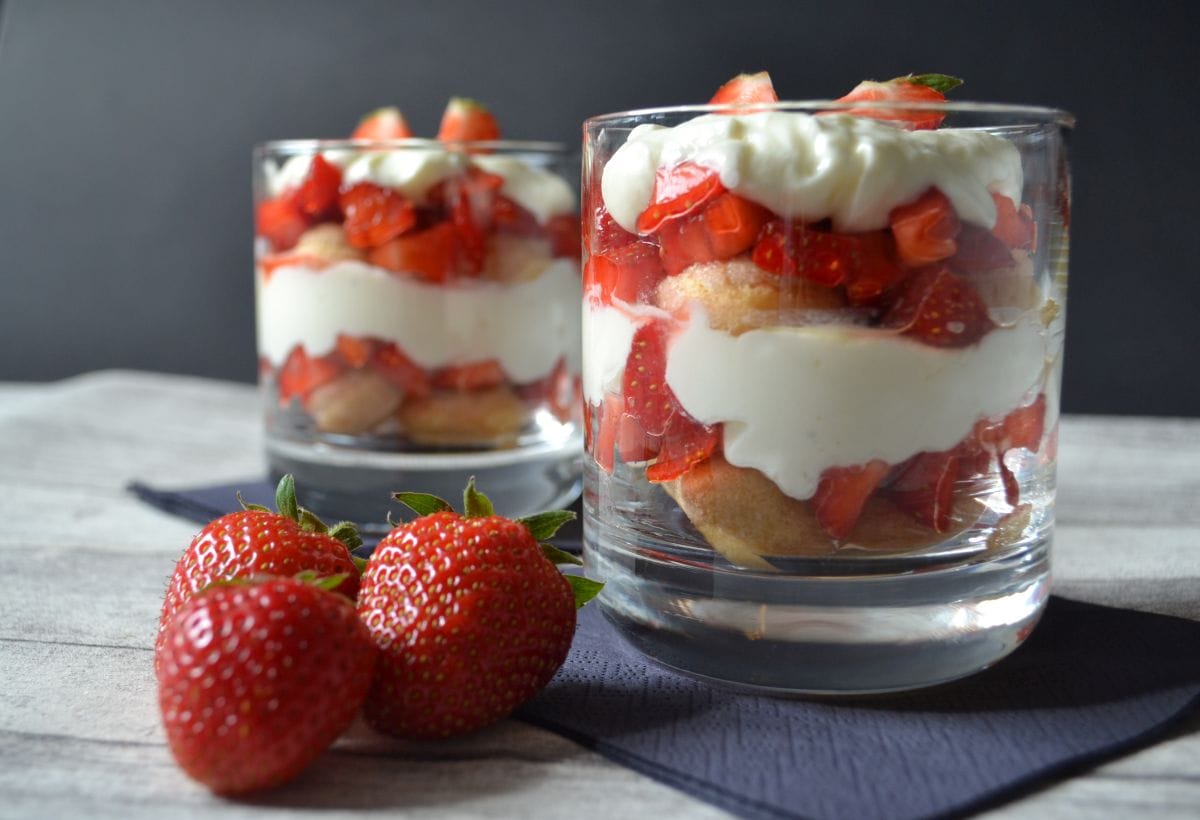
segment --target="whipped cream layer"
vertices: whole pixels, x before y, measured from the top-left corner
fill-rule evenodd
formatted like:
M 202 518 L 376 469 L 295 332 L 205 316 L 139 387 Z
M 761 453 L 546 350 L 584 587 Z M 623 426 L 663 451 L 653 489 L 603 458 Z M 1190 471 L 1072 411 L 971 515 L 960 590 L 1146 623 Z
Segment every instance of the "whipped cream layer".
M 357 151 L 333 148 L 322 152 L 324 159 L 342 170 L 345 185 L 366 182 L 397 190 L 410 200 L 422 203 L 431 187 L 446 179 L 464 174 L 470 166 L 504 178 L 500 193 L 532 213 L 541 225 L 555 216 L 576 211 L 577 198 L 565 180 L 555 173 L 533 166 L 512 155 L 472 155 L 457 151 L 448 151 L 435 140 L 393 150 Z M 268 196 L 274 196 L 300 185 L 308 175 L 312 157 L 306 154 L 292 157 L 279 166 L 268 160 L 263 166 Z
M 278 367 L 296 345 L 302 345 L 310 355 L 321 356 L 334 350 L 338 334 L 377 338 L 398 344 L 413 361 L 428 369 L 495 358 L 515 383 L 532 382 L 549 374 L 564 355 L 571 373 L 579 373 L 581 286 L 576 262 L 566 259 L 554 260 L 538 278 L 515 285 L 472 279 L 448 285 L 430 284 L 357 261 L 343 261 L 316 271 L 303 266 L 279 266 L 268 276 L 256 275 L 258 352 Z
M 601 190 L 610 215 L 626 230 L 635 231 L 637 218 L 651 203 L 657 169 L 691 161 L 717 172 L 725 187 L 786 217 L 810 222 L 831 218 L 835 232 L 860 232 L 886 227 L 891 209 L 915 199 L 933 185 L 949 198 L 960 219 L 991 229 L 996 220 L 993 191 L 1020 203 L 1023 179 L 1020 157 L 1015 147 L 1003 138 L 978 130 L 947 129 L 906 131 L 874 119 L 838 114 L 817 116 L 795 112 L 762 112 L 739 115 L 703 115 L 674 127 L 645 124 L 636 127 L 604 167 Z

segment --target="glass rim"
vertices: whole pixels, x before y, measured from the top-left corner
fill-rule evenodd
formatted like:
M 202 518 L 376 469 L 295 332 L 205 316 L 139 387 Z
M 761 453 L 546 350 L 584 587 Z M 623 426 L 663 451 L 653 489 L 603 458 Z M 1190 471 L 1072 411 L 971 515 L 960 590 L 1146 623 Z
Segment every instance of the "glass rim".
M 439 148 L 449 151 L 470 153 L 484 151 L 488 152 L 566 154 L 568 149 L 565 143 L 554 141 L 524 140 L 448 141 L 427 138 L 412 138 L 381 140 L 340 138 L 329 139 L 294 139 L 268 140 L 254 145 L 252 152 L 256 155 L 286 153 L 291 154 L 315 153 L 327 150 L 343 150 L 374 151 Z
M 691 114 L 696 116 L 714 113 L 759 113 L 765 111 L 823 111 L 852 113 L 857 110 L 894 109 L 900 111 L 932 111 L 946 113 L 965 113 L 998 114 L 1071 128 L 1075 126 L 1076 116 L 1065 109 L 1045 106 L 967 101 L 846 101 L 813 99 L 809 100 L 784 100 L 768 103 L 753 103 L 742 106 L 723 104 L 692 104 L 634 109 L 592 116 L 583 121 L 584 130 L 616 120 L 674 114 Z

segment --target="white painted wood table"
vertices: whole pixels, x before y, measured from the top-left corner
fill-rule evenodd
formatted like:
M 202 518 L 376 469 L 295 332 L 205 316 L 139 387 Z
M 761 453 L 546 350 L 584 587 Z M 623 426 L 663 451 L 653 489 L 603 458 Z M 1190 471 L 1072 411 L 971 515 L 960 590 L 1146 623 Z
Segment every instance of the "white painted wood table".
M 551 733 L 511 720 L 471 738 L 432 747 L 402 744 L 356 727 L 298 782 L 252 804 L 213 798 L 173 766 L 158 720 L 151 661 L 154 630 L 163 590 L 175 559 L 198 527 L 144 505 L 124 490 L 132 479 L 167 488 L 236 481 L 264 474 L 256 391 L 249 386 L 184 377 L 112 371 L 46 384 L 0 383 L 0 817 L 371 817 L 725 817 L 725 813 L 603 759 Z M 1057 592 L 1071 598 L 1200 619 L 1200 420 L 1076 417 L 1065 419 L 1061 431 L 1059 526 L 1055 557 Z M 1154 745 L 1016 800 L 982 815 L 997 818 L 1200 818 L 1200 715 Z

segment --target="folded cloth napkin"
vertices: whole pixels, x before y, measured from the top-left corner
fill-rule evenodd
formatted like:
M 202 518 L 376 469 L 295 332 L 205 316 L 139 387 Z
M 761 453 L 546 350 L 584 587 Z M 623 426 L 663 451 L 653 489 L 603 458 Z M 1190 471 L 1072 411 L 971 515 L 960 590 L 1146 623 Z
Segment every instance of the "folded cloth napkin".
M 778 698 L 719 689 L 656 665 L 627 645 L 594 604 L 580 611 L 577 635 L 566 663 L 546 690 L 519 711 L 518 717 L 568 737 L 613 760 L 741 816 L 757 818 L 922 818 L 960 815 L 1001 801 L 1032 787 L 1151 741 L 1200 703 L 1200 623 L 1054 598 L 1028 643 L 992 669 L 962 681 L 919 692 L 866 699 L 826 700 Z M 240 486 L 247 501 L 270 503 L 274 491 L 264 482 L 163 493 L 140 485 L 131 488 L 145 501 L 170 512 L 204 522 L 235 507 L 234 492 Z

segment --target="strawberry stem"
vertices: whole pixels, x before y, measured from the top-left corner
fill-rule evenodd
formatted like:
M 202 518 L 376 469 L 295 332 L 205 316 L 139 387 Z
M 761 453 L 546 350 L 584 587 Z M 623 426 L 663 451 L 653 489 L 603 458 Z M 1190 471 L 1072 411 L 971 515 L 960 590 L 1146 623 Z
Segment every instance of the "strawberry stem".
M 445 511 L 453 511 L 452 506 L 442 498 L 428 493 L 404 492 L 398 492 L 393 494 L 394 499 L 414 511 L 418 516 L 422 516 Z
M 299 510 L 296 498 L 294 477 L 290 474 L 285 474 L 280 480 L 276 490 L 276 507 L 279 514 L 291 520 L 299 522 Z
M 925 86 L 944 94 L 962 85 L 964 81 L 959 78 L 943 74 L 933 73 L 926 73 L 917 75 L 911 74 L 895 78 L 888 82 L 897 82 Z
M 525 525 L 530 531 L 534 538 L 540 542 L 546 541 L 553 537 L 562 526 L 576 518 L 575 513 L 567 510 L 554 510 L 539 513 L 519 519 L 518 523 Z
M 577 609 L 581 608 L 588 602 L 597 596 L 603 588 L 604 584 L 586 577 L 577 575 L 565 575 L 566 579 L 572 588 Z
M 582 566 L 584 562 L 579 557 L 560 549 L 548 543 L 540 543 L 540 545 L 545 556 L 555 564 L 568 564 Z
M 494 508 L 488 497 L 476 488 L 474 476 L 471 476 L 464 491 L 464 513 L 466 518 L 488 517 L 495 514 Z

